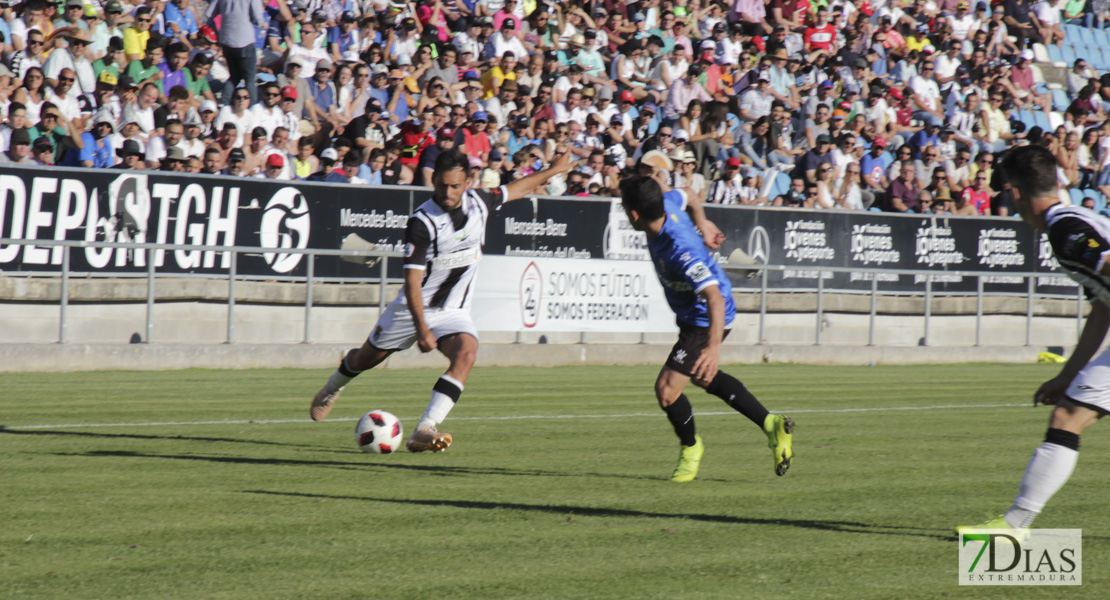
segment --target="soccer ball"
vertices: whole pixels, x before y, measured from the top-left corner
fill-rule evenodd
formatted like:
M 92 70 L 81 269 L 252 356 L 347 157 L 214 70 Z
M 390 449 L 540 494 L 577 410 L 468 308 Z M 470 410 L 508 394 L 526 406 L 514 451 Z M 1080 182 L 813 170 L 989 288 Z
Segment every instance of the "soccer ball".
M 392 413 L 382 410 L 373 410 L 362 416 L 357 423 L 355 437 L 357 443 L 362 451 L 368 453 L 389 454 L 400 447 L 403 433 L 403 429 L 400 420 Z

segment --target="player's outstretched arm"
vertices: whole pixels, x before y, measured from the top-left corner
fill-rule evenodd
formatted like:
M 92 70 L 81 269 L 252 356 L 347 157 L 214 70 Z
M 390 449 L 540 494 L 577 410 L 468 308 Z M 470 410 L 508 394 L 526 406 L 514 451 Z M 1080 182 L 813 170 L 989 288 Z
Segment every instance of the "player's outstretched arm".
M 422 353 L 427 353 L 437 348 L 437 342 L 435 337 L 428 327 L 424 318 L 422 288 L 423 278 L 426 271 L 419 269 L 405 269 L 404 292 L 408 308 L 412 318 L 417 334 L 417 344 Z
M 571 171 L 576 163 L 569 151 L 557 160 L 548 169 L 534 173 L 514 181 L 506 186 L 507 194 L 503 201 L 508 202 L 519 199 L 530 193 L 537 187 L 545 183 L 553 176 Z
M 717 374 L 720 357 L 720 350 L 724 336 L 725 314 L 725 302 L 718 285 L 710 285 L 698 293 L 707 303 L 709 323 L 709 340 L 707 345 L 694 363 L 692 372 L 695 379 L 708 384 Z
M 1082 368 L 1086 365 L 1100 348 L 1110 326 L 1110 309 L 1098 301 L 1093 301 L 1091 310 L 1075 348 L 1073 352 L 1066 362 L 1059 375 L 1044 383 L 1036 392 L 1034 398 L 1034 404 L 1056 404 L 1063 396 L 1071 382 Z
M 711 249 L 715 250 L 719 249 L 725 238 L 725 236 L 714 223 L 707 218 L 701 200 L 693 194 L 687 193 L 687 211 L 696 227 L 701 231 L 705 245 Z

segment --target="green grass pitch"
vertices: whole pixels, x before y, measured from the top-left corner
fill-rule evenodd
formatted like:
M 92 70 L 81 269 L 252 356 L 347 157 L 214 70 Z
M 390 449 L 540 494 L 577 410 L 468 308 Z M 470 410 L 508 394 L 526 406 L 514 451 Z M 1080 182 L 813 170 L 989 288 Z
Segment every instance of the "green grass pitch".
M 677 441 L 652 396 L 655 367 L 477 368 L 444 428 L 455 436 L 455 445 L 443 454 L 363 455 L 353 442 L 354 420 L 368 409 L 383 408 L 400 416 L 408 432 L 423 409 L 438 371 L 372 371 L 350 384 L 327 422 L 308 422 L 308 402 L 329 373 L 319 370 L 111 372 L 0 375 L 0 597 L 7 599 L 315 598 L 462 599 L 831 598 L 1105 598 L 1110 591 L 1110 513 L 1106 501 L 1110 450 L 1103 424 L 1085 434 L 1078 469 L 1037 522 L 1037 526 L 1084 529 L 1084 585 L 1079 588 L 959 587 L 953 525 L 994 517 L 1008 507 L 1032 450 L 1042 441 L 1049 409 L 1031 407 L 1031 394 L 1059 365 L 977 365 L 834 367 L 767 365 L 725 367 L 771 408 L 796 419 L 795 462 L 787 477 L 776 478 L 762 431 L 701 390 L 688 390 L 707 449 L 698 481 L 685 485 L 666 481 L 677 457 Z

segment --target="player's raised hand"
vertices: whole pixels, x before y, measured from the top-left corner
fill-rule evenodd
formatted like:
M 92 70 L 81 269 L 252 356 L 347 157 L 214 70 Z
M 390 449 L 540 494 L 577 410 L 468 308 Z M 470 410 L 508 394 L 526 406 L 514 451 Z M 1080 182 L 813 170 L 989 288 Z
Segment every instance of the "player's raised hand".
M 713 222 L 707 219 L 698 226 L 702 233 L 704 242 L 707 247 L 713 250 L 718 250 L 725 239 L 725 235 L 721 231 Z
M 570 172 L 575 167 L 578 157 L 571 152 L 567 151 L 551 165 L 551 168 L 556 170 L 560 173 Z

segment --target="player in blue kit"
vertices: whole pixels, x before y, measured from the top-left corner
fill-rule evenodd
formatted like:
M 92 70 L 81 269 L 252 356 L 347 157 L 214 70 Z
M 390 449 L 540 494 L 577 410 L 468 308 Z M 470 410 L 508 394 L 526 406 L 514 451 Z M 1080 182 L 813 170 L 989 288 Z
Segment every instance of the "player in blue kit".
M 783 476 L 791 465 L 793 421 L 785 416 L 771 413 L 752 395 L 740 381 L 718 369 L 720 349 L 736 311 L 728 278 L 706 249 L 706 243 L 719 246 L 721 234 L 704 216 L 700 206 L 689 206 L 686 193 L 680 190 L 664 191 L 664 184 L 652 177 L 640 175 L 625 180 L 621 186 L 622 204 L 634 229 L 646 232 L 650 255 L 670 306 L 676 314 L 679 337 L 655 383 L 656 397 L 679 438 L 682 450 L 671 481 L 687 482 L 696 478 L 704 450 L 702 439 L 696 432 L 692 406 L 683 391 L 689 381 L 718 397 L 762 428 L 772 451 L 776 475 Z M 702 239 L 687 213 L 689 208 L 707 238 Z

